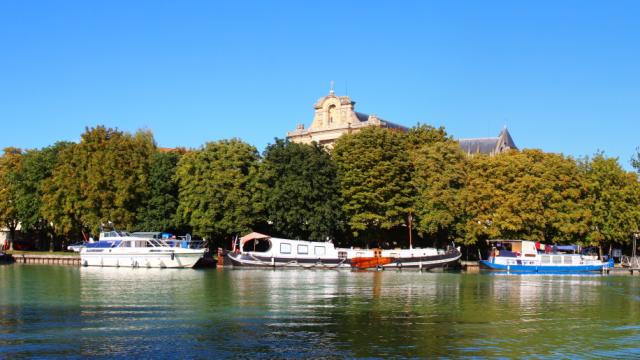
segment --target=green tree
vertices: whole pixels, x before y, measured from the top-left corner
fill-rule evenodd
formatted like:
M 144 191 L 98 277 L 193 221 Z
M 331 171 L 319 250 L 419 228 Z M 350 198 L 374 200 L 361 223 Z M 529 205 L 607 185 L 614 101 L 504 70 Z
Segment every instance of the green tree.
M 53 235 L 48 233 L 50 229 L 49 222 L 45 217 L 43 211 L 43 184 L 45 180 L 52 176 L 52 172 L 56 165 L 59 153 L 65 148 L 71 145 L 71 143 L 63 142 L 59 142 L 51 146 L 38 150 L 27 150 L 22 157 L 22 165 L 20 169 L 16 174 L 17 191 L 16 209 L 21 225 L 21 231 L 26 232 L 37 232 L 38 240 L 47 235 Z
M 141 208 L 137 214 L 137 223 L 136 228 L 142 231 L 178 231 L 184 228 L 177 218 L 178 198 L 178 182 L 176 176 L 177 165 L 184 151 L 161 152 L 157 151 L 151 156 L 150 161 L 148 179 L 148 187 L 149 191 L 145 199 Z
M 9 230 L 9 249 L 13 251 L 13 243 L 15 239 L 16 229 L 19 223 L 18 211 L 16 205 L 18 197 L 18 178 L 17 174 L 20 170 L 22 165 L 22 151 L 17 148 L 9 147 L 4 149 L 4 153 L 0 160 L 0 223 Z
M 411 206 L 412 194 L 410 179 L 410 171 L 411 167 L 404 134 L 399 131 L 375 127 L 367 127 L 356 133 L 344 135 L 336 141 L 332 154 L 336 162 L 338 178 L 343 204 L 342 208 L 354 236 L 363 240 L 381 240 L 382 230 L 388 230 L 406 223 Z
M 118 228 L 131 229 L 135 224 L 137 212 L 142 205 L 148 191 L 147 184 L 148 165 L 151 154 L 156 151 L 152 134 L 147 131 L 139 131 L 133 135 L 113 129 L 98 126 L 87 130 L 82 134 L 80 143 L 66 148 L 60 152 L 59 160 L 50 179 L 42 186 L 45 191 L 43 212 L 46 218 L 53 223 L 56 233 L 63 235 L 86 228 L 95 233 L 99 232 L 100 225 L 112 221 Z
M 210 240 L 224 238 L 228 239 L 234 235 L 249 231 L 256 221 L 256 217 L 252 201 L 252 179 L 255 175 L 259 158 L 256 148 L 237 139 L 206 143 L 201 149 L 186 153 L 179 161 L 176 176 L 178 182 L 179 196 L 178 214 L 181 220 L 193 228 L 194 234 L 206 237 Z
M 300 144 L 277 139 L 274 144 L 269 145 L 264 152 L 263 160 L 260 166 L 258 185 L 260 189 L 258 203 L 263 204 L 263 217 L 271 224 L 274 231 L 278 235 L 290 238 L 297 238 L 322 241 L 328 238 L 334 238 L 340 225 L 340 210 L 338 186 L 336 176 L 336 166 L 328 153 L 321 147 L 314 143 L 310 145 Z
M 590 223 L 590 230 L 588 238 L 592 243 L 602 245 L 614 243 L 625 243 L 629 241 L 632 233 L 638 230 L 640 222 L 640 186 L 638 182 L 637 174 L 623 170 L 616 158 L 606 158 L 603 153 L 598 153 L 591 159 L 582 159 L 581 166 L 587 179 L 592 217 Z
M 447 133 L 444 127 L 436 128 L 432 126 L 423 124 L 417 124 L 417 125 L 409 129 L 406 135 L 406 139 L 409 149 L 417 149 L 426 145 L 454 141 Z
M 589 213 L 586 207 L 586 189 L 584 181 L 574 160 L 557 154 L 546 154 L 538 150 L 527 150 L 520 152 L 513 151 L 492 157 L 477 155 L 469 158 L 468 180 L 463 192 L 463 196 L 466 206 L 465 242 L 471 244 L 485 238 L 501 238 L 522 239 L 551 242 L 574 241 L 583 241 L 588 228 Z
M 419 232 L 439 240 L 457 240 L 461 238 L 464 213 L 464 202 L 462 196 L 462 191 L 466 182 L 466 164 L 467 158 L 456 141 L 448 140 L 439 140 L 431 143 L 427 143 L 421 147 L 411 152 L 413 166 L 412 181 L 415 191 L 414 209 L 417 220 L 416 227 Z
M 638 173 L 640 173 L 640 147 L 636 148 L 636 154 L 632 157 L 631 161 L 631 165 L 635 168 Z

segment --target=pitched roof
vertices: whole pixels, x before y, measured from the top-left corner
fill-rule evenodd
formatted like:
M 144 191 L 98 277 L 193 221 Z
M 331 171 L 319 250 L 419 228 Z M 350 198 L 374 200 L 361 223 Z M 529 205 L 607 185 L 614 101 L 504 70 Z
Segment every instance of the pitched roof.
M 503 152 L 509 149 L 518 149 L 506 127 L 499 133 L 498 137 L 478 138 L 462 139 L 458 140 L 463 151 L 469 154 L 475 154 L 479 153 L 492 155 Z

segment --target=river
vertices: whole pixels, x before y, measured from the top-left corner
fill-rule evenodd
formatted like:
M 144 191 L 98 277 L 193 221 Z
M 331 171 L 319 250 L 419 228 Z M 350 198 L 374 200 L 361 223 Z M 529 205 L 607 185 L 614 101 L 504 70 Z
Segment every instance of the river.
M 145 358 L 351 358 L 355 357 L 538 358 L 640 358 L 640 277 L 591 275 L 527 275 L 399 272 L 395 271 L 370 272 L 294 270 L 193 270 L 102 268 L 16 264 L 0 266 L 0 358 L 64 357 Z

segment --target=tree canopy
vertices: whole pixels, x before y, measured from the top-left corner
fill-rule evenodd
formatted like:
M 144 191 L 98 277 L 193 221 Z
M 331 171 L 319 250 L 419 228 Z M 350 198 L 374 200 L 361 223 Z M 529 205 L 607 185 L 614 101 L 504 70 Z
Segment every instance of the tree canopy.
M 147 177 L 150 156 L 155 150 L 155 144 L 151 132 L 140 131 L 133 135 L 113 129 L 98 126 L 87 130 L 82 134 L 80 143 L 67 147 L 60 152 L 59 159 L 51 177 L 44 185 L 45 193 L 45 203 L 44 212 L 49 220 L 53 223 L 57 233 L 66 234 L 78 229 L 86 228 L 97 234 L 101 225 L 112 221 L 117 227 L 127 229 L 132 228 L 136 221 L 136 214 L 148 192 Z
M 637 174 L 625 171 L 615 158 L 606 158 L 603 153 L 598 153 L 591 159 L 583 159 L 581 166 L 587 181 L 589 196 L 589 208 L 592 215 L 588 238 L 593 243 L 624 243 L 629 241 L 633 232 L 637 232 L 640 221 L 640 185 L 638 181 Z
M 258 180 L 259 195 L 257 203 L 260 203 L 264 220 L 270 224 L 274 233 L 285 237 L 323 241 L 335 237 L 341 224 L 341 213 L 335 163 L 324 149 L 316 144 L 308 145 L 289 142 L 278 138 L 274 144 L 269 145 L 265 150 Z
M 15 237 L 15 231 L 20 220 L 18 207 L 19 189 L 19 175 L 22 165 L 22 150 L 14 147 L 9 147 L 4 149 L 4 153 L 0 160 L 0 224 L 9 229 L 10 235 L 8 240 L 10 249 L 13 249 L 13 241 Z
M 387 230 L 400 225 L 406 224 L 411 206 L 411 166 L 407 150 L 405 134 L 400 131 L 374 127 L 367 127 L 356 133 L 344 135 L 336 141 L 332 154 L 337 164 L 337 173 L 343 204 L 342 208 L 353 235 L 361 239 L 380 240 L 382 230 Z
M 256 216 L 252 201 L 252 179 L 256 174 L 259 157 L 256 148 L 237 139 L 206 143 L 201 149 L 187 152 L 179 161 L 176 176 L 178 184 L 179 199 L 178 214 L 180 220 L 192 227 L 195 234 L 211 239 L 218 238 L 228 238 L 234 235 L 248 232 L 256 221 Z
M 474 243 L 481 239 L 492 238 L 523 239 L 539 241 L 556 242 L 565 240 L 582 241 L 587 231 L 589 214 L 585 207 L 586 186 L 574 161 L 561 155 L 544 153 L 537 150 L 526 150 L 521 152 L 513 151 L 491 157 L 478 155 L 469 158 L 468 180 L 463 192 L 463 196 L 466 206 L 465 243 Z
M 178 201 L 178 182 L 176 177 L 177 165 L 184 151 L 175 151 L 163 152 L 157 151 L 151 154 L 149 161 L 149 166 L 147 180 L 148 191 L 137 214 L 137 220 L 135 228 L 141 231 L 173 231 L 184 230 L 184 226 L 179 220 L 177 215 Z

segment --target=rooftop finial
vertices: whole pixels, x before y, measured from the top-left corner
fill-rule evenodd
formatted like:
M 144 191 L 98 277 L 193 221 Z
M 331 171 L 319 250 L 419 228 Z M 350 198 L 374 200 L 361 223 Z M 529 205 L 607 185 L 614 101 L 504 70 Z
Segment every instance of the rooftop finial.
M 330 85 L 330 91 L 329 93 L 330 95 L 334 95 L 334 82 L 335 81 L 331 80 Z

